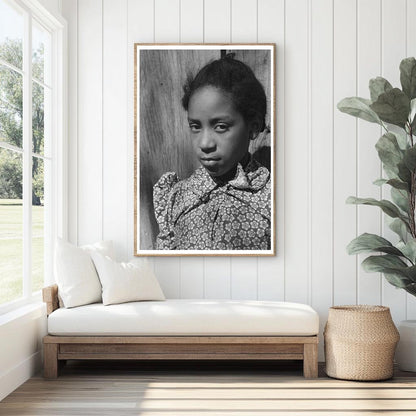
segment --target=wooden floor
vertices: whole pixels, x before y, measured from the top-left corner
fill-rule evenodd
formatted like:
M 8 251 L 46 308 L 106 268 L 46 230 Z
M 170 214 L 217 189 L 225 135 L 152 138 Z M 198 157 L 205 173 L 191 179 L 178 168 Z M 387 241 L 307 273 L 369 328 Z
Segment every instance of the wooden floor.
M 304 380 L 300 363 L 240 363 L 202 362 L 194 363 L 80 362 L 70 362 L 57 380 L 44 380 L 40 375 L 32 378 L 0 403 L 0 415 L 32 415 L 77 416 L 100 415 L 196 416 L 201 415 L 218 416 L 321 415 L 351 416 L 370 415 L 416 415 L 416 374 L 396 371 L 393 379 L 382 382 L 350 382 L 331 379 L 325 376 L 322 366 L 320 366 L 320 377 L 315 380 Z

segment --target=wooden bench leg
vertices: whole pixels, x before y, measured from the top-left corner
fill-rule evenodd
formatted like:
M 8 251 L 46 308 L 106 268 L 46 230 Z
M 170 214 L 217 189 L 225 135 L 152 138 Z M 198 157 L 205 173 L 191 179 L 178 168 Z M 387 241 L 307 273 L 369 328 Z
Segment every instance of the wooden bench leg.
M 318 376 L 318 345 L 314 343 L 310 343 L 304 344 L 304 352 L 303 367 L 304 377 L 308 379 L 317 378 Z
M 48 343 L 44 343 L 44 358 L 43 356 L 44 364 L 44 378 L 53 379 L 58 377 L 58 344 Z

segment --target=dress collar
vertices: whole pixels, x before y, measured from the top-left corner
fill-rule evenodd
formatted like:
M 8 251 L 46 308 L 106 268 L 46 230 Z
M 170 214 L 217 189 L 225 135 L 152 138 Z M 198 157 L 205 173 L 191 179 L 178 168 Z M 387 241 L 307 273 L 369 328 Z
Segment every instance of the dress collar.
M 239 190 L 252 191 L 257 191 L 263 188 L 267 183 L 270 177 L 269 171 L 252 157 L 244 169 L 239 162 L 234 178 L 222 184 L 214 181 L 203 166 L 198 168 L 190 178 L 190 187 L 197 196 L 201 198 L 213 191 L 215 189 L 225 186 Z

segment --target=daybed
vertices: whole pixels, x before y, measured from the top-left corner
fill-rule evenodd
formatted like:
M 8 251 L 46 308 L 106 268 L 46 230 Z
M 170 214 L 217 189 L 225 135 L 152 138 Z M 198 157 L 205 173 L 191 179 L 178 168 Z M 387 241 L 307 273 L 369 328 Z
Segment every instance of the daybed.
M 205 359 L 228 360 L 236 359 L 277 360 L 303 360 L 303 370 L 305 378 L 316 378 L 318 370 L 317 361 L 317 350 L 319 326 L 318 314 L 308 305 L 284 302 L 263 301 L 211 300 L 177 300 L 134 302 L 104 306 L 101 302 L 72 308 L 59 308 L 58 287 L 54 285 L 43 289 L 43 299 L 47 303 L 48 323 L 48 335 L 44 337 L 44 378 L 57 378 L 59 366 L 69 359 L 132 359 L 136 360 L 159 359 Z

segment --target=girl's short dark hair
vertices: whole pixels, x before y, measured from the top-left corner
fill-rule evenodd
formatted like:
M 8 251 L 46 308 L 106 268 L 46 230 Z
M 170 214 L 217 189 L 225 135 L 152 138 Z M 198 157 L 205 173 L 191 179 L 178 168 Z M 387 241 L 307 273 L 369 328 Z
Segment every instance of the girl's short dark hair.
M 203 67 L 194 78 L 189 77 L 183 88 L 184 92 L 182 99 L 182 105 L 187 112 L 190 99 L 193 93 L 200 88 L 207 86 L 213 86 L 229 93 L 237 109 L 243 116 L 246 121 L 250 120 L 258 119 L 259 123 L 259 133 L 265 129 L 265 117 L 267 109 L 267 104 L 265 92 L 263 87 L 252 71 L 249 66 L 242 62 L 233 58 L 232 53 L 222 58 L 211 62 Z

